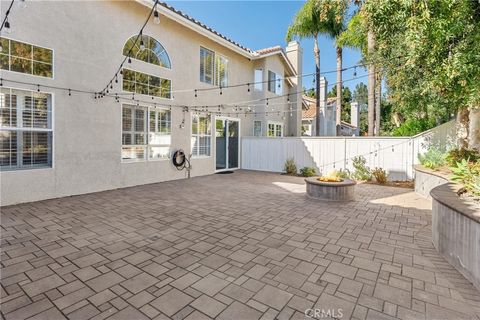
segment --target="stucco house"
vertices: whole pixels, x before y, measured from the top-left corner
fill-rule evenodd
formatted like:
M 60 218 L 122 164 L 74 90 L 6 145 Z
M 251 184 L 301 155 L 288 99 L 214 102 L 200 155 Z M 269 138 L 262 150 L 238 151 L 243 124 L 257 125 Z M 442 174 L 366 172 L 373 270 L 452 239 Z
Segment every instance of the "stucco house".
M 337 136 L 336 127 L 336 98 L 334 97 L 327 98 L 327 91 L 328 83 L 323 76 L 320 80 L 320 136 Z M 316 100 L 308 96 L 304 95 L 302 97 L 302 136 L 316 136 L 316 119 L 317 115 L 316 104 Z M 357 102 L 351 102 L 351 124 L 341 120 L 340 136 L 359 136 L 359 107 Z
M 279 46 L 258 50 L 249 49 L 166 4 L 158 3 L 159 25 L 149 20 L 142 34 L 140 43 L 134 41 L 153 6 L 153 1 L 139 0 L 135 1 L 95 1 L 29 2 L 26 8 L 15 8 L 9 15 L 11 34 L 2 31 L 0 57 L 1 86 L 0 90 L 0 154 L 1 204 L 5 205 L 184 178 L 187 174 L 172 165 L 171 156 L 173 151 L 180 149 L 191 155 L 191 176 L 198 176 L 241 167 L 241 136 L 299 136 L 301 131 L 301 97 L 302 49 L 297 42 L 291 42 L 284 49 Z M 102 98 L 93 93 L 107 86 L 110 94 Z M 126 54 L 129 58 L 110 83 Z M 1 1 L 1 12 L 5 12 L 9 3 Z

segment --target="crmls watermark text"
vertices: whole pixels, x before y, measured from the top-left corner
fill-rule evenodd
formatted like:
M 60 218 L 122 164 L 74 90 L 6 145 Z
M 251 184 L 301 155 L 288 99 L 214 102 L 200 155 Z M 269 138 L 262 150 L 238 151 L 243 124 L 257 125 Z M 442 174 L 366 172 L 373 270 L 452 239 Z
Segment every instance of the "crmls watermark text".
M 329 318 L 342 318 L 343 316 L 343 309 L 339 308 L 340 309 L 326 309 L 316 308 L 314 309 L 306 309 L 305 312 L 305 316 L 308 318 L 316 319 Z

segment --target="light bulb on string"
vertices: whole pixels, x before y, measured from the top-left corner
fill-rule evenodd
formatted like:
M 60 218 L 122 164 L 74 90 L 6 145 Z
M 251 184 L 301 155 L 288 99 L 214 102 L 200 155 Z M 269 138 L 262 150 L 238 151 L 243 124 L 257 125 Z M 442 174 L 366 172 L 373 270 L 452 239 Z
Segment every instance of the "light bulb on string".
M 11 31 L 11 26 L 8 20 L 8 18 L 7 18 L 4 24 L 4 28 L 6 33 L 9 34 L 10 34 L 12 30 Z
M 354 69 L 353 76 L 356 77 L 357 75 L 356 67 L 354 67 Z
M 21 8 L 25 9 L 27 6 L 26 0 L 20 0 L 19 3 L 18 3 Z
M 160 25 L 160 15 L 158 11 L 157 10 L 157 6 L 155 3 L 155 7 L 153 15 L 154 15 L 154 20 L 153 18 L 154 23 L 158 25 L 159 23 Z

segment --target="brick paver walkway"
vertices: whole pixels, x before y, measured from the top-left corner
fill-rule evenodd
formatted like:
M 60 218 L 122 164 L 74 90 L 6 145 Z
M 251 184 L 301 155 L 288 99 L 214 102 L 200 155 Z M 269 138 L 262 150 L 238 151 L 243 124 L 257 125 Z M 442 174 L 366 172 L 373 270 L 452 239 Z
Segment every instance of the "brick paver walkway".
M 367 319 L 479 319 L 480 294 L 436 253 L 430 242 L 430 203 L 408 190 L 367 185 L 356 186 L 357 201 L 343 204 L 322 202 L 305 198 L 303 179 L 275 174 L 238 171 L 229 175 L 215 175 L 7 207 L 2 209 L 1 304 L 2 319 L 121 319 L 125 320 L 156 319 L 305 319 L 304 310 L 315 309 L 333 317 Z

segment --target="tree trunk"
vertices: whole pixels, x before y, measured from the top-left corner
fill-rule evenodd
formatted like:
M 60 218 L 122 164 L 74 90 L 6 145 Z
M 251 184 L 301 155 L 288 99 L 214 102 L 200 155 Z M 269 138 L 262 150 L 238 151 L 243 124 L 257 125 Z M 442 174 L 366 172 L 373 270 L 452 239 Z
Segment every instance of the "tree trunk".
M 316 136 L 320 136 L 320 48 L 319 50 L 317 35 L 315 35 L 314 40 L 314 52 L 316 68 L 316 73 L 315 77 L 316 81 L 315 92 L 316 90 L 316 115 L 315 122 Z
M 469 113 L 468 109 L 464 108 L 463 108 L 457 111 L 456 127 L 457 125 L 456 131 L 458 146 L 460 148 L 468 148 L 469 124 Z
M 480 152 L 480 108 L 472 108 L 469 112 L 469 116 L 468 145 L 470 149 L 475 149 Z
M 368 68 L 368 136 L 374 136 L 374 123 L 375 101 L 375 89 L 376 85 L 375 84 L 376 74 L 375 65 L 369 61 Z M 368 45 L 368 54 L 370 58 L 374 51 L 375 41 L 373 32 L 369 30 L 367 35 Z
M 379 72 L 378 72 L 376 76 L 376 88 L 375 109 L 375 134 L 376 136 L 380 136 L 380 132 L 381 112 L 381 76 Z
M 342 103 L 342 48 L 337 46 L 336 51 L 337 72 L 336 95 L 336 135 L 339 136 L 341 131 L 341 125 Z

